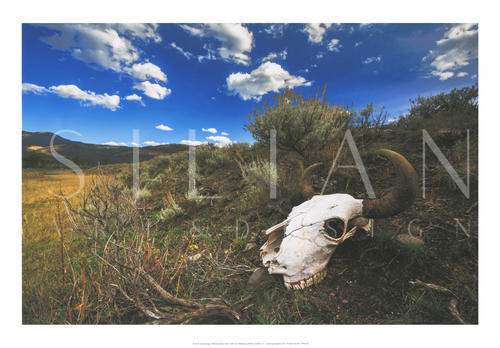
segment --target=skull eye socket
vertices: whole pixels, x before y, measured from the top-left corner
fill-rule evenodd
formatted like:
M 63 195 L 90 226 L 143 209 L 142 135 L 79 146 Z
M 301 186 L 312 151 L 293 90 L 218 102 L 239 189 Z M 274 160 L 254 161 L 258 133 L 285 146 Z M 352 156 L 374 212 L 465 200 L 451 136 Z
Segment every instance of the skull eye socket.
M 345 225 L 343 220 L 338 218 L 332 218 L 334 219 L 327 220 L 325 224 L 324 230 L 328 237 L 336 239 L 341 237 L 343 234 Z

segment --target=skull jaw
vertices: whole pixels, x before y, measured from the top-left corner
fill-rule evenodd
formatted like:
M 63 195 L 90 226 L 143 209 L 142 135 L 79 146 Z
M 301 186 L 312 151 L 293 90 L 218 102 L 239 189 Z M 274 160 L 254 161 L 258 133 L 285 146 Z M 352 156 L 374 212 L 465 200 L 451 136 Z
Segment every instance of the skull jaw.
M 327 273 L 327 272 L 326 268 L 324 268 L 320 271 L 315 273 L 311 276 L 305 279 L 300 280 L 295 282 L 287 281 L 287 277 L 285 275 L 284 278 L 284 283 L 285 287 L 289 290 L 302 290 L 308 287 L 319 283 L 326 277 Z
M 283 278 L 285 287 L 290 290 L 302 290 L 313 285 L 318 284 L 326 277 L 327 273 L 326 267 L 331 257 L 334 253 L 336 249 L 337 245 L 339 245 L 347 239 L 353 236 L 356 232 L 358 228 L 356 226 L 348 231 L 344 232 L 342 236 L 335 240 L 336 244 L 330 252 L 330 254 L 326 260 L 318 266 L 312 271 L 305 272 L 303 271 L 298 273 L 291 276 L 286 274 L 285 269 L 279 266 L 275 268 L 269 266 L 269 274 L 283 274 Z
M 285 287 L 289 290 L 302 290 L 313 285 L 318 284 L 326 277 L 327 273 L 326 267 L 329 261 L 335 250 L 333 249 L 327 259 L 323 262 L 311 270 L 304 270 L 299 272 L 292 275 L 287 274 L 284 268 L 279 266 L 277 267 L 269 267 L 268 272 L 271 274 L 282 274 Z

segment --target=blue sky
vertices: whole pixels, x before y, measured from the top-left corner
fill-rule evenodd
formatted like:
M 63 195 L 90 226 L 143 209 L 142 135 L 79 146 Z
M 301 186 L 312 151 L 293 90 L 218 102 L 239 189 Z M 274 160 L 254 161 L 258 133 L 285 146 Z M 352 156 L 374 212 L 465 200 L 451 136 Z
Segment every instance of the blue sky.
M 478 25 L 468 24 L 323 24 L 27 24 L 23 24 L 22 46 L 23 130 L 56 132 L 69 129 L 82 134 L 60 133 L 66 138 L 90 143 L 131 145 L 133 129 L 140 129 L 140 146 L 164 143 L 189 143 L 189 129 L 196 129 L 196 141 L 224 146 L 233 142 L 253 142 L 252 135 L 242 129 L 248 115 L 262 99 L 288 87 L 312 94 L 326 83 L 329 102 L 353 104 L 357 110 L 373 100 L 375 106 L 385 105 L 392 119 L 405 113 L 409 106 L 409 99 L 471 85 L 477 82 L 478 60 Z

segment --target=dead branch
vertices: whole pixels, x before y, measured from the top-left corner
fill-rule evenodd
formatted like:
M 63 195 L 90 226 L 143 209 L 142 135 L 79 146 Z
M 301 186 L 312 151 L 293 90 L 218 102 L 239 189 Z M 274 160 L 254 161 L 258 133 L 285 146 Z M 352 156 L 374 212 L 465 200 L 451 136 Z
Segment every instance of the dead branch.
M 456 318 L 461 324 L 467 324 L 460 314 L 458 310 L 457 305 L 456 295 L 449 289 L 442 286 L 430 283 L 425 283 L 418 279 L 414 281 L 409 281 L 409 284 L 413 286 L 417 286 L 436 291 L 445 294 L 455 297 L 451 299 L 448 308 L 452 316 Z
M 451 314 L 462 324 L 467 324 L 467 323 L 461 316 L 457 308 L 457 303 L 456 299 L 451 299 L 450 302 L 450 304 L 448 308 L 449 309 Z
M 413 281 L 409 281 L 409 284 L 413 286 L 417 286 L 444 293 L 450 294 L 454 296 L 456 295 L 453 292 L 447 288 L 443 287 L 442 286 L 430 283 L 424 283 L 423 281 L 416 279 L 418 280 Z
M 91 240 L 94 256 L 102 276 L 99 277 L 99 288 L 103 288 L 109 308 L 119 315 L 132 311 L 143 313 L 150 323 L 183 324 L 194 322 L 211 322 L 215 320 L 231 323 L 242 323 L 241 317 L 233 308 L 222 299 L 214 297 L 197 300 L 184 299 L 173 295 L 162 285 L 163 274 L 168 267 L 173 273 L 170 280 L 181 274 L 189 245 L 191 244 L 193 236 L 187 241 L 186 251 L 177 257 L 174 263 L 167 263 L 166 252 L 158 253 L 155 247 L 155 237 L 154 224 L 151 224 L 146 206 L 139 201 L 132 199 L 132 194 L 110 180 L 96 181 L 84 197 L 83 206 L 75 209 L 65 200 L 66 211 L 73 230 Z M 241 271 L 242 266 L 230 266 L 223 263 L 230 271 Z M 68 303 L 68 312 L 71 317 L 71 307 Z

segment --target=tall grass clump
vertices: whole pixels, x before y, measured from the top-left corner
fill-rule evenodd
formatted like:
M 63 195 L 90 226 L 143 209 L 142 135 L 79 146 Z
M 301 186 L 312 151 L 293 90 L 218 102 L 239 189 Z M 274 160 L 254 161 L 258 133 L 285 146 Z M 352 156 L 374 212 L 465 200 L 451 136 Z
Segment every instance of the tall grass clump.
M 169 232 L 159 228 L 158 219 L 153 219 L 144 199 L 140 198 L 124 189 L 122 185 L 112 178 L 98 178 L 84 195 L 82 205 L 73 208 L 70 202 L 66 201 L 68 216 L 73 232 L 84 236 L 88 242 L 87 249 L 89 253 L 87 261 L 89 267 L 82 279 L 91 279 L 94 296 L 86 297 L 94 300 L 92 305 L 85 300 L 75 306 L 84 309 L 101 318 L 106 313 L 114 313 L 110 321 L 126 322 L 130 319 L 163 323 L 176 323 L 199 322 L 211 320 L 215 317 L 224 322 L 234 323 L 240 320 L 239 315 L 226 304 L 216 300 L 205 302 L 190 300 L 175 296 L 171 291 L 179 290 L 174 281 L 182 272 L 185 267 L 187 254 L 193 237 L 178 238 L 170 244 Z

